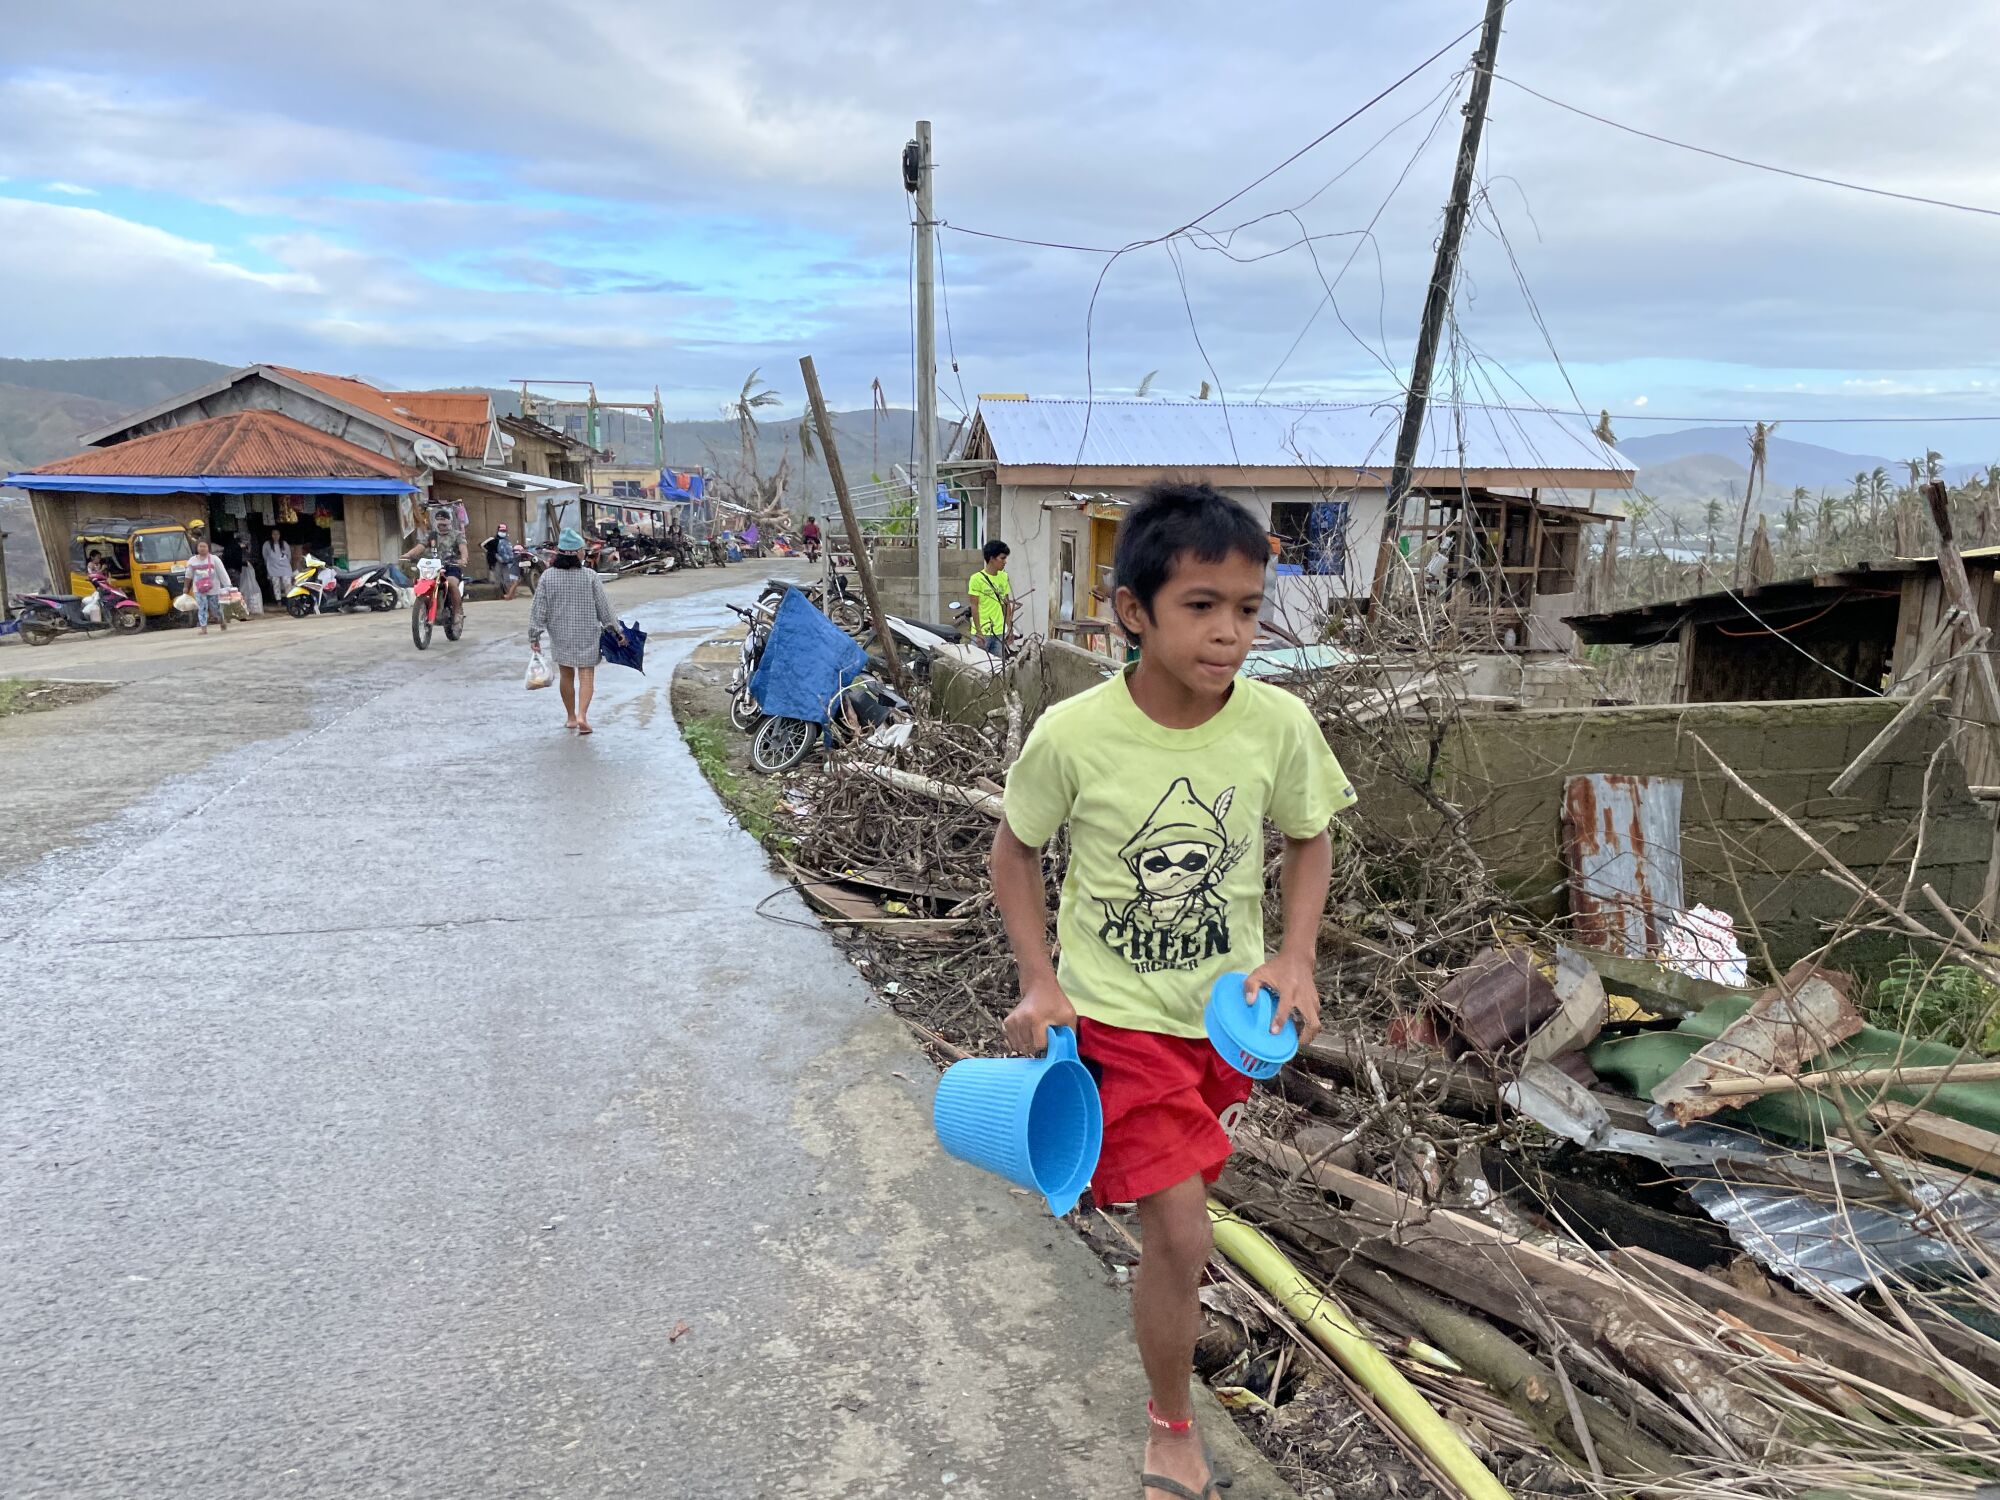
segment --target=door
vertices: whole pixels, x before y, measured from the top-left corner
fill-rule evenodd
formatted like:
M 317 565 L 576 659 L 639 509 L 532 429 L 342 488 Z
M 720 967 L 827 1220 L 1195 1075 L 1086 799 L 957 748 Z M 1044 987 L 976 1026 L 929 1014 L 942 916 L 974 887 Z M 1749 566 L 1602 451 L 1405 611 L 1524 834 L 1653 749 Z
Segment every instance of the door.
M 1116 616 L 1111 602 L 1113 593 L 1113 563 L 1118 526 L 1117 521 L 1093 516 L 1090 521 L 1090 574 L 1091 596 L 1081 611 L 1098 619 L 1115 622 Z

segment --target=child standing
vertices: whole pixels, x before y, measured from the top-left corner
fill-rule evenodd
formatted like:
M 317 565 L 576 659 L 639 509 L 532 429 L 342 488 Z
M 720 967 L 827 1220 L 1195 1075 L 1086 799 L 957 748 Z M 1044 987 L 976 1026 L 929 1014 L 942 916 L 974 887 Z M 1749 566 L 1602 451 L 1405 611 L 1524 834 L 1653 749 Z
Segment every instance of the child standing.
M 1117 677 L 1046 712 L 1010 773 L 991 861 L 994 889 L 1019 969 L 1021 998 L 1003 1028 L 1018 1052 L 1042 1052 L 1049 1025 L 1076 1026 L 1080 1053 L 1099 1081 L 1105 1134 L 1091 1193 L 1099 1204 L 1136 1202 L 1144 1241 L 1133 1297 L 1135 1336 L 1152 1395 L 1141 1480 L 1146 1496 L 1210 1500 L 1215 1480 L 1192 1416 L 1192 1352 L 1200 1330 L 1198 1284 L 1213 1244 L 1205 1197 L 1232 1149 L 1224 1125 L 1248 1097 L 1251 1080 L 1227 1066 L 1206 1039 L 1202 1015 L 1211 985 L 1225 971 L 1249 971 L 1246 1004 L 1262 986 L 1279 995 L 1278 1025 L 1296 1015 L 1304 1039 L 1320 1028 L 1314 950 L 1331 874 L 1330 818 L 1356 797 L 1305 705 L 1286 691 L 1237 676 L 1256 634 L 1270 549 L 1263 529 L 1243 507 L 1203 484 L 1156 485 L 1123 519 L 1114 555 L 1115 611 L 1141 657 Z M 1274 956 L 1264 951 L 1262 852 L 1266 818 L 1282 832 L 1283 944 Z M 1059 969 L 1048 950 L 1040 848 L 1067 824 L 1071 851 L 1058 911 Z

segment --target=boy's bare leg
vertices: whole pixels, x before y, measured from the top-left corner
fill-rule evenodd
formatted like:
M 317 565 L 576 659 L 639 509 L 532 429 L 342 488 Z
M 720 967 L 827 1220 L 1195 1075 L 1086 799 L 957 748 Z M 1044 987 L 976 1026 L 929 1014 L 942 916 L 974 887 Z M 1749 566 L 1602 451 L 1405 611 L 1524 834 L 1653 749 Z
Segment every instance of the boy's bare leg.
M 1175 1422 L 1193 1418 L 1191 1393 L 1192 1359 L 1201 1324 L 1197 1290 L 1214 1241 L 1206 1207 L 1207 1189 L 1201 1177 L 1197 1175 L 1138 1202 L 1142 1236 L 1141 1257 L 1133 1294 L 1135 1334 L 1150 1387 L 1154 1413 Z M 1198 1430 L 1175 1434 L 1150 1423 L 1143 1471 L 1175 1479 L 1199 1494 L 1210 1477 Z

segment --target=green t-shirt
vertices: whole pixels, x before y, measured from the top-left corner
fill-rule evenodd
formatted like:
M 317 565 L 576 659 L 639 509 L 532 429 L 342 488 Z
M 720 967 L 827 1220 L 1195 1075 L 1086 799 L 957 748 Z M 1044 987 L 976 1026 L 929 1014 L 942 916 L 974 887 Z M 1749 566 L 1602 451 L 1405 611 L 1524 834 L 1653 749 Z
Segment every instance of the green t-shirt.
M 1007 631 L 1004 601 L 1010 597 L 1011 586 L 1005 569 L 990 574 L 982 568 L 971 576 L 967 586 L 968 595 L 977 602 L 976 634 L 990 636 L 1002 635 Z
M 1058 914 L 1061 985 L 1079 1014 L 1119 1027 L 1190 1037 L 1204 1036 L 1202 1014 L 1212 982 L 1223 972 L 1253 969 L 1264 961 L 1262 838 L 1266 818 L 1291 838 L 1314 837 L 1357 798 L 1305 704 L 1279 687 L 1239 677 L 1223 709 L 1197 729 L 1161 727 L 1135 705 L 1124 673 L 1045 712 L 1007 778 L 1004 815 L 1021 842 L 1039 848 L 1067 823 L 1071 851 Z

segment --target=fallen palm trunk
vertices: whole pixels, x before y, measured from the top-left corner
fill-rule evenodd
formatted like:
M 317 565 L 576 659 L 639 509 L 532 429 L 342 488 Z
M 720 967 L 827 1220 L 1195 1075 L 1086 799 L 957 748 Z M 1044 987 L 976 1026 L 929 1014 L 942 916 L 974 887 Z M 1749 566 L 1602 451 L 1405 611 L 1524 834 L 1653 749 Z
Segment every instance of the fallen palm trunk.
M 1565 1391 L 1565 1382 L 1558 1374 L 1489 1323 L 1450 1307 L 1437 1297 L 1375 1269 L 1349 1263 L 1340 1278 L 1413 1322 L 1438 1346 L 1504 1398 L 1547 1442 L 1564 1444 L 1574 1452 L 1594 1455 L 1608 1472 L 1623 1477 L 1670 1476 L 1687 1469 L 1663 1447 L 1647 1438 L 1631 1421 L 1587 1395 Z M 1579 1437 L 1575 1423 L 1580 1416 L 1588 1435 Z
M 1511 1500 L 1510 1492 L 1492 1475 L 1451 1428 L 1381 1352 L 1359 1332 L 1331 1298 L 1311 1285 L 1269 1239 L 1211 1200 L 1209 1210 L 1218 1250 L 1267 1290 L 1378 1402 L 1396 1424 L 1470 1500 Z

